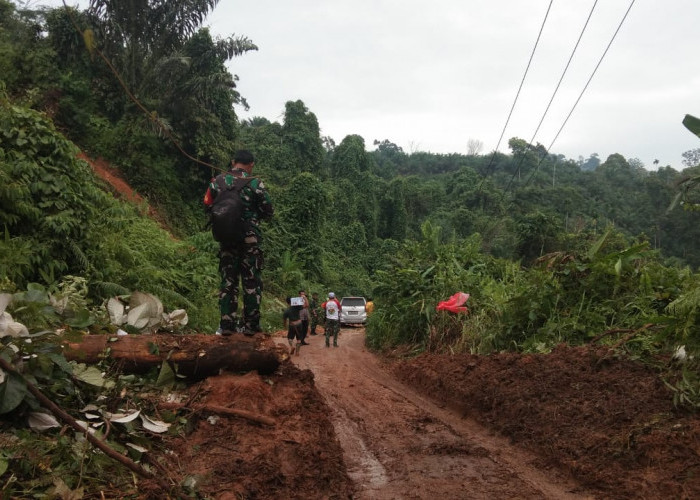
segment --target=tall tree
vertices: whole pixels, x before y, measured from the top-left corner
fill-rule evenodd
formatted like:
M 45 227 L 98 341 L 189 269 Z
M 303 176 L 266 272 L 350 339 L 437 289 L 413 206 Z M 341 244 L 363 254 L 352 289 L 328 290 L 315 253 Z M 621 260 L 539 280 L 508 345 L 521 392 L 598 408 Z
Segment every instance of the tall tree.
M 378 226 L 378 206 L 376 189 L 377 183 L 376 178 L 370 174 L 371 159 L 366 151 L 363 138 L 357 135 L 349 135 L 344 138 L 334 151 L 330 163 L 331 174 L 333 181 L 343 180 L 348 187 L 341 195 L 354 198 L 359 201 L 354 207 L 354 218 L 360 221 L 364 227 L 367 240 L 370 244 L 376 237 Z
M 320 135 L 320 128 L 315 114 L 309 111 L 301 100 L 287 102 L 285 106 L 284 122 L 282 130 L 284 144 L 287 150 L 288 158 L 287 157 L 288 167 L 295 172 L 311 172 L 315 174 L 320 174 L 325 152 Z
M 689 150 L 682 153 L 683 158 L 684 158 L 682 162 L 685 166 L 690 167 L 694 167 L 700 165 L 700 148 L 694 148 L 696 149 Z
M 197 30 L 211 10 L 218 4 L 218 0 L 91 0 L 88 9 L 88 14 L 94 21 L 99 42 L 103 51 L 120 71 L 128 86 L 137 93 L 142 85 L 160 77 L 157 69 L 159 61 L 176 53 Z
M 400 241 L 405 239 L 407 231 L 407 214 L 405 198 L 405 181 L 401 178 L 394 178 L 385 189 L 383 195 L 380 199 L 379 205 L 380 209 L 378 222 L 379 226 L 378 235 L 382 238 L 388 238 Z
M 309 172 L 302 172 L 288 180 L 285 187 L 276 199 L 280 207 L 277 223 L 285 236 L 284 241 L 285 247 L 292 249 L 297 255 L 304 268 L 312 272 L 315 279 L 321 279 L 321 270 L 320 266 L 323 241 L 321 237 L 324 233 L 323 229 L 326 224 L 327 216 L 326 208 L 328 204 L 328 198 L 320 180 Z
M 230 143 L 234 140 L 238 124 L 233 104 L 247 105 L 236 89 L 236 77 L 227 70 L 225 64 L 230 58 L 258 48 L 246 38 L 212 39 L 208 29 L 202 29 L 190 37 L 178 53 L 180 57 L 171 57 L 162 63 L 162 78 L 150 83 L 149 94 L 158 96 L 158 111 L 168 118 L 173 127 L 185 141 L 183 146 L 199 158 L 225 167 L 230 159 Z
M 356 179 L 365 174 L 370 170 L 370 159 L 365 149 L 364 139 L 358 135 L 347 135 L 335 149 L 332 157 L 330 161 L 331 173 L 334 178 L 343 178 Z

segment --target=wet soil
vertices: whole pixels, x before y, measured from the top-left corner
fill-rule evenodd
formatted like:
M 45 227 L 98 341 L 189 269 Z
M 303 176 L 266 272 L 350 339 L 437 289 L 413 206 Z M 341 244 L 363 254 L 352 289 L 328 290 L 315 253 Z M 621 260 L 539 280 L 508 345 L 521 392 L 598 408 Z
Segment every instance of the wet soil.
M 363 329 L 343 328 L 341 332 L 338 348 L 325 348 L 322 336 L 311 337 L 310 346 L 303 347 L 299 356 L 292 356 L 294 364 L 314 372 L 316 386 L 332 409 L 331 418 L 343 449 L 348 472 L 356 487 L 356 499 L 405 499 L 450 498 L 494 499 L 589 498 L 577 491 L 578 485 L 561 474 L 529 465 L 536 458 L 524 450 L 514 448 L 505 440 L 474 421 L 432 401 L 409 385 L 399 382 L 376 357 L 365 349 Z
M 323 335 L 310 336 L 298 355 L 291 355 L 274 375 L 221 374 L 189 387 L 191 403 L 235 408 L 274 419 L 274 426 L 200 410 L 187 415 L 193 424 L 188 434 L 164 440 L 165 453 L 157 459 L 172 482 L 193 484 L 200 497 L 223 499 L 320 499 L 343 498 L 368 499 L 467 499 L 700 498 L 700 419 L 674 411 L 670 395 L 656 373 L 638 364 L 611 357 L 606 350 L 562 347 L 547 355 L 440 356 L 424 355 L 411 359 L 379 357 L 365 349 L 363 328 L 342 328 L 338 348 L 325 348 Z M 158 498 L 157 487 L 149 492 L 145 483 L 143 495 Z M 281 331 L 273 337 L 278 344 L 287 345 Z
M 540 457 L 532 464 L 543 469 L 556 469 L 567 472 L 587 491 L 596 497 L 609 499 L 700 498 L 700 418 L 674 410 L 671 394 L 655 371 L 636 362 L 615 358 L 607 348 L 575 347 L 561 346 L 548 355 L 500 354 L 482 357 L 469 355 L 451 356 L 424 355 L 395 365 L 392 370 L 398 378 L 458 411 L 467 419 L 473 418 L 508 439 L 519 448 L 526 448 Z

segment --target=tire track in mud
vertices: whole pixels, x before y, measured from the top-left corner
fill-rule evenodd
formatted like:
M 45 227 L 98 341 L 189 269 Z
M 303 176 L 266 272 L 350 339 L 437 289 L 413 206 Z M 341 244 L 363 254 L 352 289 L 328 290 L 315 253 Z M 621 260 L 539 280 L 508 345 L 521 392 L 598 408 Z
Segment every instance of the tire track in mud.
M 543 471 L 532 465 L 535 458 L 523 450 L 516 449 L 475 422 L 436 405 L 412 389 L 399 382 L 382 369 L 376 357 L 364 348 L 364 328 L 342 328 L 338 348 L 325 348 L 323 336 L 310 336 L 298 356 L 291 357 L 295 364 L 314 373 L 316 386 L 332 409 L 331 419 L 342 447 L 349 474 L 356 486 L 358 499 L 422 499 L 426 498 L 521 499 L 579 499 L 591 497 L 575 493 L 576 484 L 554 471 Z

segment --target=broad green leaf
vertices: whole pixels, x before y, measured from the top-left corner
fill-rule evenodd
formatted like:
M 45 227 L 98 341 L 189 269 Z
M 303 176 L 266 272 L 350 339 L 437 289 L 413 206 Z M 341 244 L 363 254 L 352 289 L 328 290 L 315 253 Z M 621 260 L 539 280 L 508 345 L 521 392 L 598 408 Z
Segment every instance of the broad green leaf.
M 49 297 L 47 292 L 45 288 L 39 284 L 33 283 L 29 283 L 27 286 L 27 290 L 24 295 L 24 300 L 28 302 L 33 302 L 43 304 L 49 304 Z
M 172 385 L 175 381 L 175 374 L 171 367 L 169 363 L 164 361 L 161 365 L 161 368 L 156 382 L 156 386 L 162 387 Z
M 603 245 L 612 231 L 609 230 L 604 233 L 600 239 L 595 242 L 593 246 L 589 250 L 587 256 L 589 260 L 593 260 L 593 259 L 597 254 L 600 250 Z
M 0 386 L 0 414 L 8 413 L 18 407 L 27 394 L 27 388 L 25 380 L 18 374 L 12 372 L 6 375 L 5 380 Z
M 94 31 L 91 29 L 87 29 L 83 31 L 83 40 L 88 51 L 90 53 L 91 59 L 94 58 L 95 47 L 94 36 Z
M 68 362 L 62 354 L 54 353 L 48 353 L 47 356 L 63 371 L 68 374 L 72 374 L 74 365 Z
M 645 250 L 648 250 L 649 246 L 648 243 L 642 243 L 628 248 L 617 254 L 622 258 L 629 258 L 631 257 L 638 258 L 640 257 L 639 253 Z
M 622 265 L 623 263 L 621 258 L 619 258 L 616 262 L 614 267 L 616 275 L 619 276 L 621 275 L 622 267 Z
M 682 122 L 685 127 L 697 136 L 700 137 L 700 120 L 694 116 L 689 114 L 686 114 Z
M 34 361 L 36 365 L 40 370 L 43 375 L 48 376 L 52 374 L 54 364 L 52 359 L 47 355 L 41 352 Z
M 74 317 L 66 319 L 66 323 L 70 326 L 77 328 L 84 328 L 94 323 L 95 320 L 88 309 L 82 309 L 76 313 Z
M 4 459 L 5 458 L 0 458 L 0 477 L 7 471 L 9 464 L 8 460 Z
M 109 380 L 104 379 L 101 371 L 97 368 L 93 366 L 87 366 L 84 364 L 75 364 L 74 367 L 73 374 L 77 379 L 94 386 L 99 387 L 110 388 L 114 386 L 114 382 Z

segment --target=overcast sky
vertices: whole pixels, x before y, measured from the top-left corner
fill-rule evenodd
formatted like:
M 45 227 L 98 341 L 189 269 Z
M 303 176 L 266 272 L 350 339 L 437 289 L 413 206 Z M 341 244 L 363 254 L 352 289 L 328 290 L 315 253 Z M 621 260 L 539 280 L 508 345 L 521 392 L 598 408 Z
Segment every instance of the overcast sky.
M 497 146 L 551 0 L 250 0 L 243 2 L 222 0 L 205 22 L 215 36 L 243 35 L 252 40 L 259 48 L 229 62 L 230 71 L 239 76 L 238 89 L 250 104 L 250 110 L 237 109 L 240 118 L 259 116 L 282 122 L 285 101 L 301 99 L 317 117 L 323 134 L 339 143 L 348 134 L 362 135 L 369 151 L 375 140 L 389 139 L 407 152 L 466 153 L 469 139 L 482 141 L 484 155 Z M 682 170 L 682 152 L 700 147 L 700 141 L 680 124 L 686 112 L 700 117 L 700 66 L 697 61 L 700 44 L 700 0 L 636 0 L 590 84 L 550 151 L 575 159 L 597 153 L 603 161 L 612 152 L 640 160 L 651 170 L 655 160 Z M 530 142 L 596 0 L 554 0 L 523 87 L 498 150 L 508 153 L 507 140 L 514 135 Z M 599 0 L 560 88 L 534 141 L 549 147 L 610 42 L 632 0 Z

